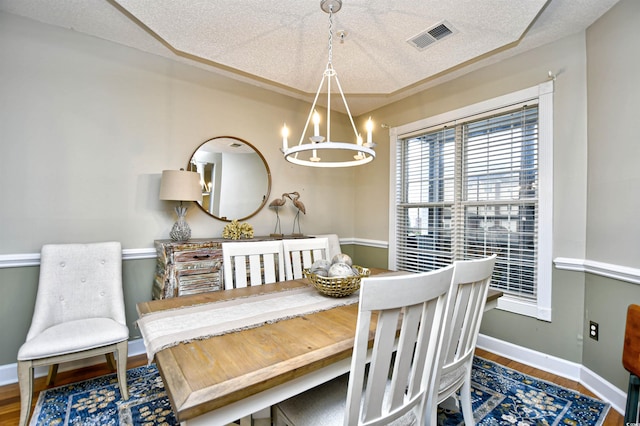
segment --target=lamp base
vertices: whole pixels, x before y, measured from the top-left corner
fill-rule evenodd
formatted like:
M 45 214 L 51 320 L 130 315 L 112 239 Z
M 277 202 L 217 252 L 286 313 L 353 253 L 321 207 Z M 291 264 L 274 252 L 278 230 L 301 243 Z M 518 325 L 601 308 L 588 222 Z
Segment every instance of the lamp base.
M 186 214 L 187 208 L 180 205 L 175 208 L 176 213 L 178 217 L 177 221 L 174 224 L 170 232 L 170 236 L 172 240 L 177 241 L 188 241 L 191 236 L 191 230 L 185 218 Z
M 191 236 L 191 230 L 189 226 L 184 219 L 183 220 L 179 220 L 175 222 L 170 232 L 170 236 L 172 240 L 180 242 L 189 240 Z

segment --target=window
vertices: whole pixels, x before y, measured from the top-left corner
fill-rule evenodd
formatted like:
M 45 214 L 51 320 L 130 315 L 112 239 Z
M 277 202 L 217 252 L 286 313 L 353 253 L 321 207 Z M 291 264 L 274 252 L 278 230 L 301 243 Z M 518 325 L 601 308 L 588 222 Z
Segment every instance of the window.
M 389 261 L 390 268 L 417 272 L 431 270 L 451 264 L 454 260 L 478 258 L 497 253 L 498 257 L 491 285 L 505 294 L 498 304 L 499 308 L 551 321 L 551 269 L 552 95 L 553 86 L 550 81 L 539 86 L 397 128 L 392 129 L 392 196 Z

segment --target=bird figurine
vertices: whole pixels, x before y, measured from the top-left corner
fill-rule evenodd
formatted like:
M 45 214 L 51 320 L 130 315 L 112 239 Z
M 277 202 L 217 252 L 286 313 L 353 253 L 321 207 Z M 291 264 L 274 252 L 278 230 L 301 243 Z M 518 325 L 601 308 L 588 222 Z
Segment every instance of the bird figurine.
M 295 207 L 304 214 L 306 214 L 306 209 L 304 205 L 300 200 L 299 202 L 300 194 L 297 192 L 292 192 L 286 195 L 288 195 L 288 196 L 292 201 Z M 290 198 L 293 194 L 294 198 Z
M 294 205 L 298 210 L 294 219 L 293 226 L 292 234 L 294 235 L 302 235 L 300 227 L 300 223 L 299 218 L 300 212 L 306 215 L 306 209 L 304 204 L 299 200 L 300 196 L 299 192 L 292 192 L 285 195 L 290 199 L 291 199 Z M 298 234 L 296 234 L 295 230 L 297 225 L 298 230 Z
M 281 224 L 279 216 L 279 208 L 286 203 L 286 198 L 289 198 L 287 193 L 283 193 L 280 199 L 277 198 L 271 201 L 269 208 L 275 208 L 277 218 L 275 227 L 274 232 L 271 236 L 283 236 L 281 229 Z

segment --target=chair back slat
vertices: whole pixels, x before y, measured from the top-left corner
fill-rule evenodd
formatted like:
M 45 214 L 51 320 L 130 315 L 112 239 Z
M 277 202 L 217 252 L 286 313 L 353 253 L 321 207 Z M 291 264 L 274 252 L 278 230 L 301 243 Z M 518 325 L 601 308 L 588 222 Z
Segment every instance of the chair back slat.
M 482 318 L 491 276 L 495 262 L 496 255 L 487 258 L 454 262 L 454 275 L 451 292 L 449 296 L 452 304 L 446 324 L 445 349 L 445 372 L 455 368 L 462 362 L 468 362 L 472 359 Z
M 495 254 L 486 258 L 454 262 L 454 273 L 449 294 L 449 304 L 447 317 L 444 323 L 442 351 L 443 367 L 435 373 L 434 378 L 438 384 L 436 397 L 427 403 L 434 423 L 437 405 L 460 390 L 460 400 L 465 424 L 473 426 L 474 422 L 471 403 L 470 386 L 472 363 L 481 322 L 485 307 L 487 294 L 496 258 Z
M 263 256 L 263 268 L 264 284 L 274 283 L 281 280 L 278 279 L 276 268 L 276 256 L 272 253 L 265 253 Z M 260 267 L 259 262 L 255 262 L 256 265 L 252 264 L 252 279 L 254 274 L 254 266 Z
M 227 242 L 222 244 L 223 255 L 224 289 L 243 288 L 249 285 L 254 286 L 285 280 L 285 273 L 283 249 L 282 242 L 278 240 L 273 241 Z
M 303 269 L 309 268 L 314 262 L 320 259 L 325 259 L 330 260 L 329 255 L 329 242 L 327 238 L 304 238 L 300 239 L 282 240 L 284 252 L 286 276 L 286 280 L 299 279 L 303 277 Z
M 359 312 L 347 394 L 347 403 L 344 425 L 387 424 L 405 415 L 411 411 L 417 420 L 417 424 L 424 424 L 424 410 L 428 396 L 434 391 L 433 372 L 442 365 L 439 356 L 443 325 L 453 270 L 452 266 L 435 271 L 415 274 L 363 278 L 360 289 Z M 367 373 L 368 344 L 374 313 L 377 319 L 373 347 L 370 352 L 370 361 Z

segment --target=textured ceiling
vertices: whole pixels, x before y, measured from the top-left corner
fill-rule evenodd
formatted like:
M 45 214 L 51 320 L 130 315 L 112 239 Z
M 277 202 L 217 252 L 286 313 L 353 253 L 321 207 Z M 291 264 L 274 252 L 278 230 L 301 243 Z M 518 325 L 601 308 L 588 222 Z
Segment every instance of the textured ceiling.
M 618 0 L 401 0 L 397 1 L 363 0 L 345 0 L 342 9 L 333 16 L 333 40 L 332 61 L 352 112 L 358 115 L 474 69 L 583 30 L 610 8 Z M 240 0 L 226 2 L 207 0 L 0 0 L 0 10 L 70 29 L 185 62 L 306 100 L 313 97 L 328 61 L 329 15 L 321 10 L 319 0 Z M 417 49 L 406 41 L 443 21 L 455 32 L 422 50 Z

